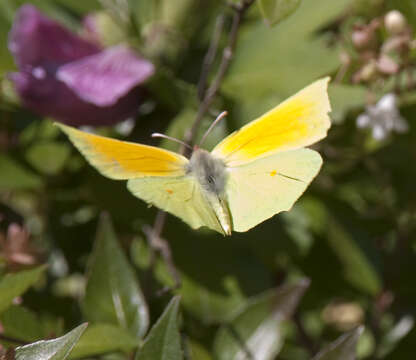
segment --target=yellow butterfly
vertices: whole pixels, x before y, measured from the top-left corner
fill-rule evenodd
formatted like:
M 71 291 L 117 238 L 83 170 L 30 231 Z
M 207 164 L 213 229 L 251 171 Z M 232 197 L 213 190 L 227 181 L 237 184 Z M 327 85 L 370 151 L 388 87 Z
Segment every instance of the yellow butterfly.
M 127 187 L 135 196 L 180 218 L 195 229 L 206 226 L 225 235 L 230 235 L 232 231 L 244 232 L 280 212 L 289 210 L 318 173 L 323 161 L 318 152 L 303 147 L 312 144 L 325 137 L 330 126 L 328 114 L 331 110 L 327 93 L 328 77 L 313 83 L 285 101 L 259 118 L 249 123 L 220 142 L 211 152 L 195 147 L 189 159 L 179 154 L 156 147 L 116 140 L 83 132 L 65 125 L 57 124 L 69 137 L 72 142 L 93 166 L 103 175 L 113 179 L 128 179 Z

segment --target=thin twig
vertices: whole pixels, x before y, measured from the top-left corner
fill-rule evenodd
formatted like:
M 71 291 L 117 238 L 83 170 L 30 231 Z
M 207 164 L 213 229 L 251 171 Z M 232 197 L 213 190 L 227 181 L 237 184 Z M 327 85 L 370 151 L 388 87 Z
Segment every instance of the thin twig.
M 217 17 L 215 25 L 213 35 L 210 44 L 209 48 L 204 58 L 200 77 L 197 90 L 198 98 L 202 101 L 204 98 L 206 88 L 206 84 L 208 76 L 211 71 L 212 66 L 218 50 L 219 43 L 223 29 L 225 16 L 222 14 Z
M 232 6 L 235 11 L 233 18 L 232 26 L 229 34 L 227 46 L 224 48 L 220 65 L 219 66 L 218 71 L 212 82 L 212 83 L 206 92 L 203 100 L 199 108 L 193 124 L 189 131 L 185 133 L 184 142 L 192 145 L 195 141 L 196 134 L 201 124 L 202 119 L 211 105 L 218 91 L 231 62 L 237 39 L 238 31 L 243 17 L 248 9 L 254 2 L 254 0 L 245 0 L 238 6 Z M 186 149 L 182 148 L 182 152 L 186 153 Z
M 2 334 L 0 334 L 0 340 L 16 344 L 21 345 L 25 345 L 29 343 L 23 340 L 12 337 Z
M 255 0 L 242 0 L 241 4 L 228 4 L 234 10 L 234 14 L 231 29 L 228 38 L 228 43 L 223 51 L 221 61 L 216 74 L 212 82 L 207 91 L 203 91 L 206 85 L 206 79 L 210 70 L 219 45 L 220 31 L 223 27 L 221 17 L 217 21 L 210 47 L 205 57 L 201 73 L 201 76 L 198 87 L 198 94 L 203 93 L 203 97 L 198 110 L 194 121 L 189 131 L 184 136 L 184 142 L 191 145 L 195 143 L 195 139 L 203 118 L 209 109 L 220 87 L 231 62 L 237 39 L 238 31 L 242 20 L 246 12 Z M 175 286 L 180 286 L 180 277 L 174 264 L 169 245 L 167 241 L 161 237 L 162 232 L 166 221 L 166 212 L 159 210 L 157 214 L 153 228 L 148 227 L 144 227 L 143 230 L 149 242 L 151 248 L 160 252 L 166 263 L 175 281 Z M 185 156 L 189 150 L 186 146 L 182 146 L 180 153 Z M 154 264 L 155 255 L 152 251 L 151 260 L 151 264 Z M 163 293 L 172 289 L 164 288 Z
M 181 280 L 178 272 L 174 264 L 170 248 L 168 242 L 159 235 L 157 231 L 161 231 L 161 227 L 156 227 L 144 226 L 143 231 L 150 243 L 151 248 L 160 252 L 165 261 L 169 271 L 172 276 L 174 280 L 174 284 L 173 288 L 169 287 L 166 287 L 158 291 L 158 297 L 169 291 L 173 289 L 179 288 L 181 285 Z M 163 226 L 165 220 L 166 212 L 159 212 L 157 217 L 163 222 L 159 223 Z

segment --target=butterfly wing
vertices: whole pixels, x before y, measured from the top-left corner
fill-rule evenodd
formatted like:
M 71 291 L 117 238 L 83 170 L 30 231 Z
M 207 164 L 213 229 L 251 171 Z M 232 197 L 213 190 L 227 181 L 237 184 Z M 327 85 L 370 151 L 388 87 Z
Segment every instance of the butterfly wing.
M 246 231 L 274 215 L 280 212 L 289 210 L 301 195 L 318 172 L 322 164 L 322 160 L 319 154 L 312 150 L 303 148 L 325 137 L 330 124 L 328 114 L 330 107 L 327 91 L 329 78 L 324 78 L 313 83 L 259 118 L 251 122 L 226 138 L 213 149 L 212 154 L 225 162 L 229 175 L 225 191 L 232 219 L 233 230 L 241 232 Z
M 186 171 L 187 159 L 180 155 L 160 148 L 108 138 L 84 132 L 62 124 L 55 124 L 65 133 L 66 133 L 71 141 L 85 157 L 90 164 L 96 168 L 99 172 L 108 177 L 114 179 L 126 179 L 150 176 L 170 177 L 184 175 Z
M 85 157 L 91 165 L 104 175 L 113 179 L 129 179 L 127 186 L 132 193 L 139 198 L 180 218 L 194 228 L 206 226 L 223 233 L 215 214 L 202 192 L 200 187 L 195 178 L 186 174 L 187 159 L 180 155 L 160 148 L 134 143 L 126 142 L 86 133 L 65 125 L 57 124 L 68 136 L 73 143 Z
M 327 91 L 329 78 L 324 78 L 313 83 L 259 118 L 251 122 L 227 137 L 213 149 L 212 154 L 217 157 L 223 159 L 228 167 L 234 167 L 274 153 L 305 147 L 325 137 L 330 125 L 328 114 L 330 107 Z
M 215 213 L 202 192 L 199 184 L 193 176 L 183 176 L 179 177 L 144 177 L 129 180 L 127 185 L 129 190 L 136 196 L 180 218 L 190 226 L 195 229 L 202 226 L 206 226 L 223 234 L 224 232 L 215 214 Z
M 280 212 L 289 210 L 305 190 L 309 184 L 319 171 L 322 161 L 318 152 L 303 148 L 272 155 L 247 164 L 229 169 L 229 177 L 226 189 L 226 195 L 232 219 L 233 231 L 244 232 Z

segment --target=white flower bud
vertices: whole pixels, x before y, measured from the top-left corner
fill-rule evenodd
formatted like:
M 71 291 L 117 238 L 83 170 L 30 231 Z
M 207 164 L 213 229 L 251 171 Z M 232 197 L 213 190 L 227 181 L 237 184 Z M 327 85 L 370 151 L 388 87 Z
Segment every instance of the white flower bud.
M 385 15 L 384 22 L 386 30 L 391 34 L 398 34 L 404 31 L 406 27 L 407 23 L 405 18 L 401 12 L 397 10 L 392 10 Z

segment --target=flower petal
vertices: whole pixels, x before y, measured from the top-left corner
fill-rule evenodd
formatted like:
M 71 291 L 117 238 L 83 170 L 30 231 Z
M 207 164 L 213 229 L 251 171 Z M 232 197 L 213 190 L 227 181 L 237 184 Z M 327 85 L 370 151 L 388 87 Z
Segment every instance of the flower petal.
M 122 97 L 138 85 L 142 83 L 154 73 L 154 68 L 153 64 L 137 55 L 131 50 L 124 46 L 115 46 L 99 53 L 65 65 L 59 68 L 57 72 L 57 78 L 63 82 L 75 92 L 82 99 L 98 106 L 108 106 L 114 104 Z
M 392 93 L 389 93 L 385 95 L 377 102 L 376 107 L 384 112 L 396 112 L 397 110 L 397 100 L 396 95 Z
M 372 135 L 375 140 L 383 140 L 388 134 L 388 133 L 381 125 L 377 124 L 373 127 L 372 131 Z
M 357 117 L 356 121 L 357 127 L 361 128 L 365 128 L 370 126 L 370 121 L 371 123 L 370 117 L 366 114 L 361 114 Z
M 35 77 L 32 73 L 27 72 L 11 73 L 10 78 L 14 82 L 16 89 L 20 96 L 24 105 L 33 111 L 41 115 L 52 117 L 67 124 L 75 126 L 86 125 L 98 126 L 109 125 L 122 121 L 136 114 L 142 101 L 141 89 L 137 88 L 134 89 L 111 106 L 100 107 L 85 101 L 77 96 L 75 93 L 62 82 L 57 80 L 53 75 L 49 74 L 42 78 Z
M 56 22 L 48 18 L 38 11 L 36 7 L 29 4 L 20 7 L 17 13 L 11 30 L 9 34 L 9 39 L 8 46 L 11 53 L 12 53 L 19 68 L 42 66 L 51 67 L 59 65 L 85 57 L 101 51 L 96 45 L 84 40 L 71 32 Z

